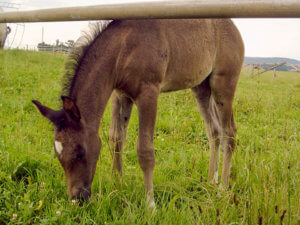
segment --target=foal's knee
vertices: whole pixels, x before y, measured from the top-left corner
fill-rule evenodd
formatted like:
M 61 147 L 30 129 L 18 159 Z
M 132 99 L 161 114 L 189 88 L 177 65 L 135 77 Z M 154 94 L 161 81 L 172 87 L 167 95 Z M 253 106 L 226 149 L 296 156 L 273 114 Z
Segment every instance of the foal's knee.
M 227 148 L 229 152 L 233 152 L 235 148 L 235 141 L 234 137 L 232 137 L 228 140 L 228 144 L 227 142 L 228 146 L 228 148 Z
M 117 152 L 121 152 L 123 147 L 124 138 L 122 132 L 118 130 L 114 127 L 111 127 L 109 131 L 109 145 L 112 151 Z
M 227 130 L 223 135 L 223 150 L 227 151 L 228 152 L 233 152 L 235 148 L 235 133 L 234 129 L 230 128 L 232 129 Z
M 138 159 L 140 166 L 143 171 L 150 170 L 148 169 L 152 170 L 154 168 L 155 164 L 155 158 L 154 149 L 150 147 L 138 147 L 137 151 Z
M 111 142 L 117 142 L 121 140 L 121 132 L 116 129 L 115 127 L 111 127 L 109 130 L 109 138 Z
M 233 114 L 232 113 L 231 120 L 231 127 L 233 131 L 234 135 L 236 135 L 234 134 L 238 131 L 237 130 L 234 118 Z
M 214 126 L 211 128 L 212 136 L 215 140 L 216 139 L 219 137 L 219 133 L 220 133 L 218 128 L 215 126 Z

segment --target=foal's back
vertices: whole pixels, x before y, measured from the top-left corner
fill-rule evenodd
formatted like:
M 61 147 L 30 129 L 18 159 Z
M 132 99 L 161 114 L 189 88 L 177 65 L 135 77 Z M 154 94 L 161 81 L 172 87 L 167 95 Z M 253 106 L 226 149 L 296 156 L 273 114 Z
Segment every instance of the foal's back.
M 122 78 L 119 83 L 120 87 L 130 87 L 135 89 L 138 85 L 131 86 L 132 80 L 136 84 L 143 82 L 157 82 L 160 84 L 161 92 L 177 90 L 194 87 L 202 82 L 207 76 L 213 72 L 218 73 L 234 74 L 239 71 L 243 61 L 244 49 L 242 40 L 238 30 L 230 19 L 169 19 L 165 20 L 128 20 L 118 21 L 111 29 L 116 31 L 115 36 L 118 40 L 114 39 L 114 43 L 120 43 L 116 64 L 116 67 Z M 135 92 L 135 90 L 131 90 L 130 92 Z

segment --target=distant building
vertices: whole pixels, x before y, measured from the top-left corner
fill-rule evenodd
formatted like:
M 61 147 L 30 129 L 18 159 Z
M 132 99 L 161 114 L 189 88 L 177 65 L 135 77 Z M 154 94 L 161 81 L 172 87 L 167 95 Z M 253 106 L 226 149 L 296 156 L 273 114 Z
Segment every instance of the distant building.
M 67 53 L 72 46 L 73 46 L 74 42 L 73 40 L 70 40 L 64 44 L 64 43 L 58 41 L 60 40 L 56 40 L 56 44 L 55 45 L 47 44 L 44 42 L 42 42 L 37 45 L 37 47 L 39 51 L 54 52 L 62 52 Z

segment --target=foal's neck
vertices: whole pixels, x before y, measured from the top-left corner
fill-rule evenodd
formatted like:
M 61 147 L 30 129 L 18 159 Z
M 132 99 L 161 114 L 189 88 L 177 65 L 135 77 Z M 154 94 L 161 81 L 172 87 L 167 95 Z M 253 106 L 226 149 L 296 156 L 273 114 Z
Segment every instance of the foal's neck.
M 114 85 L 114 81 L 115 81 L 113 72 L 114 62 L 112 55 L 107 55 L 107 49 L 98 49 L 99 45 L 91 47 L 85 55 L 79 68 L 77 72 L 76 79 L 70 92 L 70 97 L 76 100 L 76 103 L 80 111 L 82 118 L 89 127 L 92 127 L 98 132 L 100 124 L 100 121 L 104 112 L 107 102 L 112 92 Z

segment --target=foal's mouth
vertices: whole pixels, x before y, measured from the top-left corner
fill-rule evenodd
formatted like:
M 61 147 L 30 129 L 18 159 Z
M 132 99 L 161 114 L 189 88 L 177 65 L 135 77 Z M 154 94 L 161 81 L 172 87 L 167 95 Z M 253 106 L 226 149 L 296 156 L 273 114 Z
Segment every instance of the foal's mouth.
M 77 188 L 75 192 L 72 193 L 72 195 L 69 195 L 70 199 L 74 200 L 78 200 L 81 204 L 85 201 L 89 199 L 91 195 L 91 189 L 89 186 L 88 188 L 84 187 L 82 188 Z

